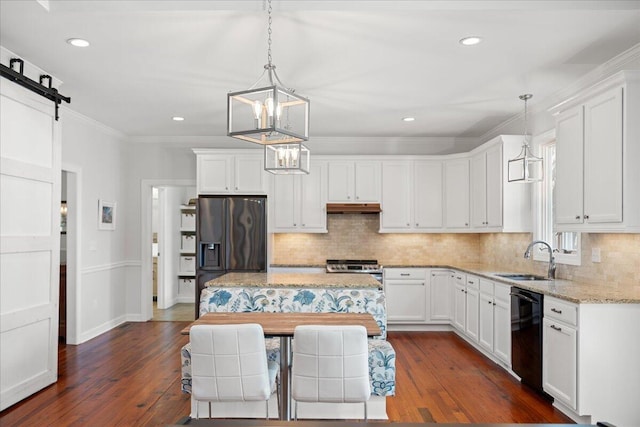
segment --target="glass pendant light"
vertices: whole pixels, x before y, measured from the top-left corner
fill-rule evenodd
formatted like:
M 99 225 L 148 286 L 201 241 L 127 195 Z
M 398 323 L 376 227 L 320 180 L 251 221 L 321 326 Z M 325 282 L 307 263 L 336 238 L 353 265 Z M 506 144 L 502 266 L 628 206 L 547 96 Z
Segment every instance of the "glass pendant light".
M 517 157 L 508 161 L 508 182 L 530 183 L 542 181 L 543 177 L 543 159 L 532 154 L 529 144 L 529 137 L 527 134 L 527 102 L 533 95 L 529 94 L 519 95 L 519 98 L 524 101 L 524 131 L 522 147 L 521 151 Z
M 272 11 L 271 0 L 268 0 L 268 46 L 267 57 L 268 61 L 260 78 L 249 89 L 235 92 L 228 93 L 227 135 L 235 138 L 254 143 L 264 145 L 301 142 L 308 140 L 310 101 L 305 97 L 295 94 L 295 90 L 284 86 L 276 73 L 276 66 L 272 63 L 271 46 L 271 37 Z
M 290 143 L 288 144 L 273 144 L 264 146 L 264 169 L 269 172 L 275 174 L 309 174 L 310 151 L 302 143 Z

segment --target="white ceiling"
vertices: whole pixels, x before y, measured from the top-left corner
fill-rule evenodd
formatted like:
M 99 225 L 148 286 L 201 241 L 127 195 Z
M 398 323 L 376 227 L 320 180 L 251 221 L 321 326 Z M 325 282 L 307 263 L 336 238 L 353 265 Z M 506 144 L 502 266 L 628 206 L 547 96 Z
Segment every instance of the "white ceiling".
M 311 100 L 311 138 L 360 137 L 421 141 L 454 140 L 476 140 L 523 110 L 518 94 L 533 93 L 532 108 L 605 62 L 640 43 L 640 1 L 352 1 L 273 0 L 273 61 L 283 82 Z M 62 80 L 61 93 L 72 98 L 71 108 L 132 137 L 180 137 L 225 140 L 226 92 L 247 88 L 259 77 L 266 62 L 267 15 L 262 0 L 210 1 L 122 1 L 0 0 L 0 44 Z M 476 47 L 461 46 L 457 40 L 468 35 L 481 35 L 485 41 Z M 64 42 L 71 37 L 82 37 L 92 42 L 89 48 L 77 49 Z M 402 122 L 404 116 L 415 116 L 415 123 Z M 173 122 L 171 116 L 185 116 L 185 122 Z M 238 146 L 246 143 L 228 139 Z

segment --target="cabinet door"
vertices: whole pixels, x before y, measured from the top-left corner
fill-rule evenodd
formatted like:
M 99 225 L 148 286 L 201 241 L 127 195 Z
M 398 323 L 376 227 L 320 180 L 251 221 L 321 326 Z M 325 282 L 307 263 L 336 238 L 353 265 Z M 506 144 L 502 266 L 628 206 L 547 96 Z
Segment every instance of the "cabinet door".
M 448 271 L 434 271 L 431 273 L 430 294 L 430 316 L 431 320 L 450 320 L 451 316 L 450 309 L 451 304 L 450 299 L 450 288 L 451 290 L 450 277 L 451 273 Z
M 414 161 L 413 188 L 414 214 L 413 224 L 417 229 L 436 228 L 441 228 L 443 224 L 443 171 L 442 162 L 438 161 Z
M 300 195 L 300 226 L 305 230 L 326 231 L 326 209 L 325 195 L 326 169 L 326 164 L 311 164 L 309 174 L 299 176 L 300 181 L 300 191 L 295 193 Z
M 477 343 L 479 339 L 479 291 L 471 287 L 467 286 L 466 291 L 466 316 L 465 331 L 468 337 Z
M 486 162 L 486 152 L 483 151 L 473 156 L 471 160 L 471 178 L 470 182 L 471 208 L 471 214 L 472 226 L 478 228 L 486 227 L 487 225 L 486 199 L 487 195 L 486 178 L 487 167 Z
M 489 352 L 493 353 L 494 349 L 494 300 L 493 296 L 489 294 L 481 293 L 479 297 L 479 344 Z
M 511 308 L 510 295 L 511 287 L 498 283 L 494 283 L 494 355 L 509 367 L 511 366 Z
M 381 225 L 381 229 L 406 229 L 411 227 L 411 174 L 410 163 L 407 161 L 397 161 L 395 162 L 384 162 L 382 173 L 382 202 Z
M 622 221 L 623 190 L 622 185 L 623 172 L 622 107 L 622 88 L 616 88 L 597 97 L 584 104 L 584 112 L 584 216 L 587 223 L 609 223 Z
M 503 224 L 503 190 L 502 192 L 503 180 L 502 172 L 503 168 L 502 161 L 503 157 L 501 144 L 487 149 L 486 156 L 486 225 L 490 227 L 501 227 Z
M 354 181 L 355 193 L 355 202 L 361 203 L 370 202 L 380 202 L 380 186 L 381 164 L 377 161 L 359 161 L 355 163 L 355 177 Z
M 556 124 L 556 165 L 555 169 L 556 177 L 554 192 L 555 221 L 559 224 L 568 224 L 583 223 L 583 110 L 581 106 L 562 113 L 558 118 Z
M 327 201 L 331 203 L 336 202 L 355 202 L 354 198 L 353 189 L 354 185 L 353 181 L 354 175 L 354 163 L 345 161 L 331 161 L 328 165 L 328 196 Z
M 456 160 L 450 160 L 445 162 L 445 228 L 469 228 L 469 163 L 468 159 L 458 159 Z
M 543 389 L 548 393 L 570 407 L 576 409 L 576 396 L 577 384 L 576 380 L 577 370 L 577 331 L 573 328 L 560 324 L 546 318 L 543 318 Z
M 225 157 L 219 156 L 197 155 L 197 180 L 198 194 L 222 194 L 231 192 L 230 176 L 231 166 L 231 157 L 227 156 Z
M 273 220 L 274 232 L 280 232 L 291 231 L 295 229 L 297 225 L 297 212 L 296 203 L 298 199 L 295 195 L 295 180 L 299 177 L 292 175 L 275 175 L 273 183 Z
M 413 323 L 426 321 L 426 307 L 427 297 L 425 280 L 407 280 L 385 279 L 384 284 L 386 300 L 387 318 L 389 323 Z
M 262 157 L 259 155 L 255 155 L 251 156 L 235 156 L 234 181 L 234 192 L 255 194 L 264 193 L 264 173 L 262 161 Z
M 466 319 L 466 291 L 465 286 L 455 283 L 454 304 L 454 314 L 453 312 L 454 327 L 458 329 L 463 332 L 465 331 Z

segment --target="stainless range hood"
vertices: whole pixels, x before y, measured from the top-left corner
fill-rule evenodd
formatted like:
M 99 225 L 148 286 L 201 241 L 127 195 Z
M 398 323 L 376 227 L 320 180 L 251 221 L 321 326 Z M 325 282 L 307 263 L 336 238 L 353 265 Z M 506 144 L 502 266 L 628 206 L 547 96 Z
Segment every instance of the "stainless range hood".
M 326 207 L 326 212 L 329 214 L 375 214 L 381 212 L 380 203 L 328 203 Z

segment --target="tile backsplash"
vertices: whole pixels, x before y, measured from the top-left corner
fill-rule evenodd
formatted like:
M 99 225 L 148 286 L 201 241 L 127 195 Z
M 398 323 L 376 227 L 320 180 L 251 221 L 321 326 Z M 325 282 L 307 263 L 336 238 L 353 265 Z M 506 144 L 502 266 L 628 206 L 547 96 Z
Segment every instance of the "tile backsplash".
M 274 234 L 273 264 L 310 265 L 324 266 L 326 259 L 335 258 L 376 259 L 383 265 L 448 265 L 480 263 L 495 267 L 497 271 L 517 271 L 546 275 L 547 263 L 523 259 L 523 253 L 531 239 L 531 233 L 516 233 L 462 234 L 444 233 L 424 234 L 378 233 L 379 215 L 328 215 L 328 234 Z M 640 286 L 640 234 L 592 234 L 582 233 L 582 266 L 558 265 L 556 276 L 560 278 L 594 284 L 605 282 L 614 282 L 624 286 Z M 601 263 L 595 263 L 590 260 L 593 247 L 601 250 Z
M 454 264 L 479 262 L 480 240 L 478 234 L 418 234 L 378 233 L 380 216 L 367 214 L 346 214 L 344 215 L 328 215 L 328 234 L 276 234 L 274 237 L 273 264 L 299 264 L 324 266 L 327 259 L 377 259 L 381 265 L 432 264 Z

